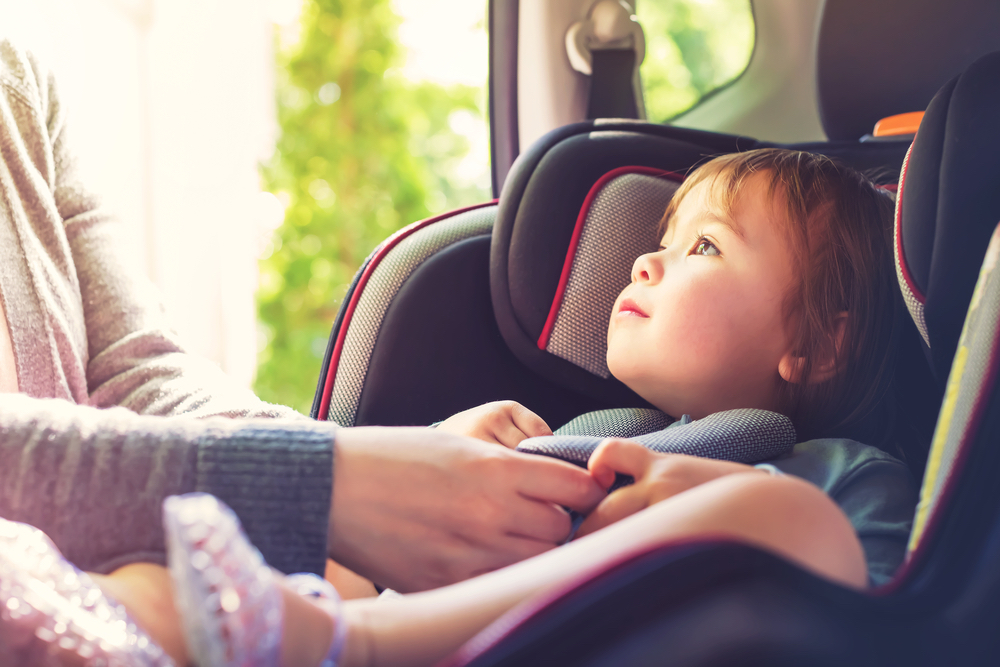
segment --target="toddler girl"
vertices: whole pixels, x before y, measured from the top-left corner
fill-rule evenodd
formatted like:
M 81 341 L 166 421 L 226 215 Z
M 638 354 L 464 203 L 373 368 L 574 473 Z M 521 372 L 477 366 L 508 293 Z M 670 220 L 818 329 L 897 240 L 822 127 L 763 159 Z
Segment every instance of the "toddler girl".
M 850 440 L 817 437 L 856 432 L 887 392 L 893 365 L 896 288 L 890 242 L 892 203 L 888 196 L 856 172 L 819 155 L 777 149 L 765 149 L 717 157 L 694 171 L 679 188 L 663 217 L 660 249 L 636 259 L 631 282 L 617 298 L 609 324 L 607 362 L 612 374 L 666 414 L 696 418 L 736 408 L 761 408 L 791 417 L 802 444 L 764 468 L 792 473 L 821 487 L 846 512 L 864 549 L 871 583 L 885 583 L 902 561 L 917 494 L 906 466 L 882 451 Z M 633 444 L 608 443 L 594 453 L 588 466 L 606 488 L 616 472 L 634 475 L 638 484 L 612 493 L 583 524 L 581 535 L 661 500 L 720 476 L 753 469 L 740 464 L 676 455 L 655 454 Z M 510 402 L 477 407 L 444 421 L 438 428 L 516 447 L 524 438 L 551 434 L 547 424 L 522 406 Z

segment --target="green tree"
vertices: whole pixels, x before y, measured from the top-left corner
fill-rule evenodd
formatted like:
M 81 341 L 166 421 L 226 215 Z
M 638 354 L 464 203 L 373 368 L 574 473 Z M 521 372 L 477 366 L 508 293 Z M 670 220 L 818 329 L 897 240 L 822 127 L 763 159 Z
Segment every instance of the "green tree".
M 260 354 L 255 390 L 262 398 L 308 412 L 331 324 L 353 276 L 363 259 L 381 240 L 404 225 L 443 209 L 484 200 L 488 194 L 475 186 L 457 185 L 448 175 L 469 149 L 467 139 L 451 130 L 448 119 L 457 111 L 482 114 L 482 91 L 468 86 L 443 87 L 432 83 L 409 81 L 398 73 L 404 56 L 395 36 L 399 22 L 389 0 L 309 0 L 303 10 L 298 43 L 278 50 L 277 87 L 280 136 L 274 156 L 262 169 L 265 187 L 286 203 L 286 217 L 260 262 L 260 285 L 257 298 L 259 321 L 266 344 Z
M 755 31 L 752 11 L 749 0 L 638 0 L 635 13 L 646 34 L 647 52 L 640 69 L 648 118 L 652 121 L 661 122 L 669 120 L 691 108 L 707 95 L 737 78 L 747 67 L 753 50 Z

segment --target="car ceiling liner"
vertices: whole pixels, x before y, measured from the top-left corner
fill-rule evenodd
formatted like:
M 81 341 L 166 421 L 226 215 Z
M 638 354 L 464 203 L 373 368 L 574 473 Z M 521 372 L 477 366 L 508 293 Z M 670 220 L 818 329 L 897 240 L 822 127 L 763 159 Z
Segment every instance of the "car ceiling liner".
M 824 129 L 830 140 L 856 140 L 870 132 L 877 121 L 888 116 L 925 109 L 938 89 L 983 55 L 1000 49 L 1000 1 L 987 0 L 826 0 L 819 29 L 817 52 L 817 90 L 820 115 Z

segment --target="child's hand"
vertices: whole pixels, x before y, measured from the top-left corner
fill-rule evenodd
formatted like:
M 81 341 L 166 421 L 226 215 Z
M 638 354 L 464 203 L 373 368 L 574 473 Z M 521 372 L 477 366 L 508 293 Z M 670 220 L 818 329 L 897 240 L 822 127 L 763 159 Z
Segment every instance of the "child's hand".
M 472 437 L 488 442 L 500 444 L 513 449 L 525 438 L 552 435 L 552 431 L 544 421 L 537 415 L 515 401 L 497 401 L 466 410 L 455 415 L 438 425 L 437 429 L 454 434 Z
M 607 496 L 587 518 L 576 533 L 579 537 L 620 520 L 649 506 L 704 483 L 729 474 L 754 470 L 753 466 L 680 454 L 662 454 L 651 451 L 637 443 L 624 440 L 610 439 L 600 444 L 588 460 L 588 468 L 597 483 L 607 489 L 614 483 L 616 472 L 635 477 L 635 483 L 617 490 Z

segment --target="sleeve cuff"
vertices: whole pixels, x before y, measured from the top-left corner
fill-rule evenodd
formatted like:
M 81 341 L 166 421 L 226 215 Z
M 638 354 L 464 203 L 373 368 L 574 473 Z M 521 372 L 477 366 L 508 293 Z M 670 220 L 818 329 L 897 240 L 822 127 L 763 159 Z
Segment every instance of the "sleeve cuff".
M 271 422 L 249 422 L 219 439 L 207 438 L 200 444 L 197 460 L 197 490 L 213 494 L 228 504 L 239 517 L 248 536 L 271 566 L 285 573 L 311 572 L 322 576 L 325 570 L 330 506 L 332 496 L 333 454 L 336 425 L 319 422 L 285 423 L 280 425 Z

